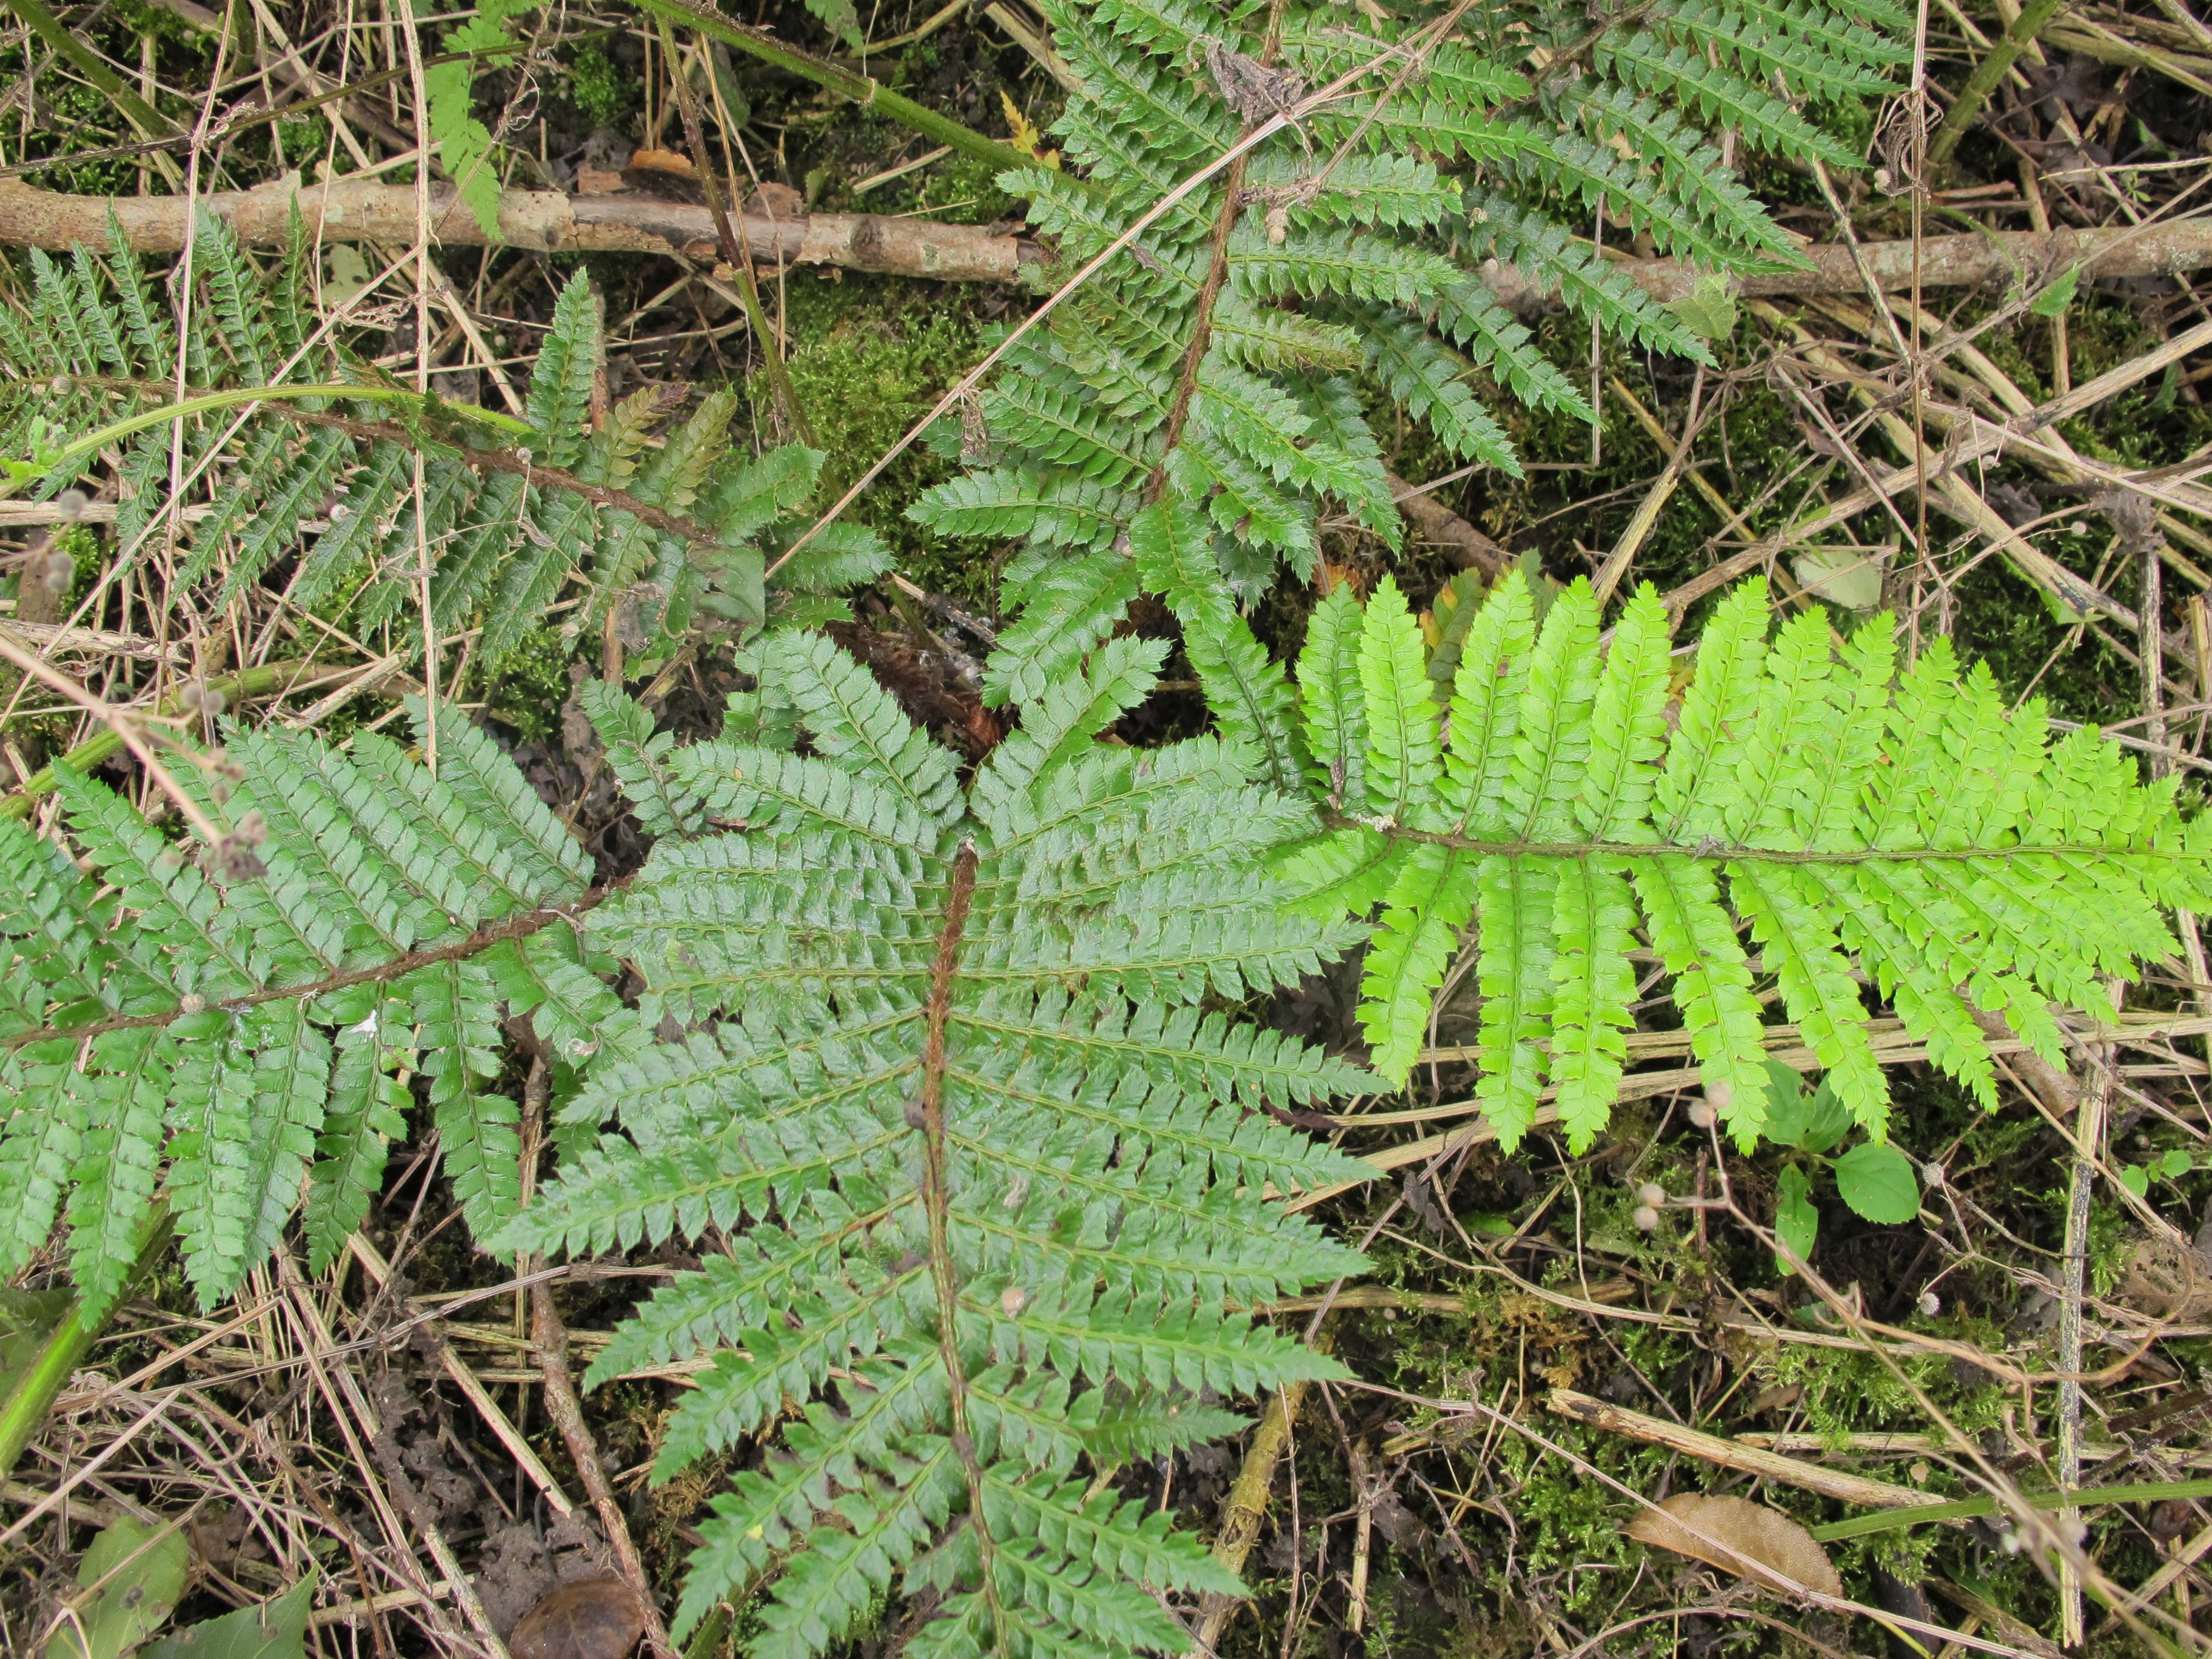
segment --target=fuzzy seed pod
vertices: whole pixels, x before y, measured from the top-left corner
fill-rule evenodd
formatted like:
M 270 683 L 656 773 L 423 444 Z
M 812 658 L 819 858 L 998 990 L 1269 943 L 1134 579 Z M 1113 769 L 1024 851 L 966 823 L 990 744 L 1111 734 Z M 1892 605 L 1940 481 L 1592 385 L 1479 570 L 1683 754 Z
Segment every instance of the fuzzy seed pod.
M 1664 1188 L 1658 1183 L 1647 1182 L 1638 1187 L 1637 1193 L 1640 1206 L 1654 1208 L 1667 1203 L 1668 1194 Z
M 1025 1308 L 1030 1298 L 1026 1291 L 1020 1286 L 1010 1285 L 1001 1291 L 999 1300 L 1003 1311 L 1009 1317 L 1018 1317 Z
M 1686 1115 L 1691 1125 L 1701 1130 L 1710 1130 L 1717 1121 L 1717 1115 L 1713 1106 L 1705 1100 L 1700 1099 L 1691 1103 L 1687 1109 Z
M 1656 1209 L 1648 1205 L 1642 1205 L 1634 1210 L 1632 1216 L 1632 1223 L 1638 1231 L 1647 1233 L 1655 1231 L 1659 1224 L 1659 1214 Z

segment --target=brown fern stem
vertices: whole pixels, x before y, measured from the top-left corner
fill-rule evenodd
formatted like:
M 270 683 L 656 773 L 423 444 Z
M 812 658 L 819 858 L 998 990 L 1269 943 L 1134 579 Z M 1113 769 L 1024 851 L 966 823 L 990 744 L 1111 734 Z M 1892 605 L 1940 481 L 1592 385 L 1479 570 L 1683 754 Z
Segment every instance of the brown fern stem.
M 945 1037 L 962 939 L 975 883 L 979 858 L 972 842 L 963 845 L 954 861 L 926 1010 L 926 1036 L 919 1100 L 919 1128 L 924 1138 L 922 1194 L 929 1232 L 931 1267 L 939 1306 L 939 1345 L 946 1372 L 952 1443 L 965 1472 L 969 1495 L 969 1521 L 977 1540 L 981 1592 L 991 1611 L 999 1643 L 1004 1643 L 1004 1620 L 996 1594 L 993 1542 L 985 1523 L 981 1468 L 974 1445 L 957 1336 L 959 1290 L 950 1236 L 950 1201 L 944 1096 L 947 1060 Z
M 1240 155 L 1231 164 L 1225 179 L 1223 202 L 1213 228 L 1210 264 L 1200 291 L 1192 334 L 1179 370 L 1175 393 L 1169 412 L 1163 456 L 1147 483 L 1146 500 L 1155 502 L 1162 497 L 1166 486 L 1168 458 L 1179 443 L 1195 388 L 1195 378 L 1210 344 L 1212 318 L 1226 279 L 1230 240 L 1241 210 L 1248 157 Z
M 574 900 L 518 913 L 480 927 L 456 943 L 404 955 L 376 965 L 298 985 L 270 988 L 221 999 L 216 1006 L 232 1010 L 283 1000 L 307 1000 L 361 984 L 389 981 L 422 968 L 472 957 L 502 942 L 524 939 L 558 921 L 572 921 L 627 886 L 627 880 L 591 890 Z M 185 1012 L 182 1006 L 152 1014 L 123 1017 L 70 1027 L 49 1027 L 0 1036 L 0 1051 L 12 1050 L 33 1042 L 86 1040 L 110 1031 L 169 1025 Z

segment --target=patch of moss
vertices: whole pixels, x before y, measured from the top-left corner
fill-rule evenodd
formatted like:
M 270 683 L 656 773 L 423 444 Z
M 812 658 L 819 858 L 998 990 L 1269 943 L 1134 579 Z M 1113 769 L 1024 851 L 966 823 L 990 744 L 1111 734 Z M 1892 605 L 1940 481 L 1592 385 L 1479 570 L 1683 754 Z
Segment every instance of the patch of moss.
M 588 42 L 578 47 L 563 79 L 569 102 L 594 126 L 617 126 L 623 115 L 638 104 L 640 95 L 637 77 L 623 72 L 596 42 Z
M 827 458 L 818 498 L 825 505 L 841 494 L 982 356 L 988 295 L 971 287 L 931 285 L 848 273 L 840 280 L 796 272 L 787 282 L 787 336 L 796 345 L 788 367 L 794 389 Z M 995 598 L 995 550 L 984 544 L 937 539 L 904 515 L 924 489 L 952 475 L 956 467 L 918 443 L 900 457 L 846 516 L 883 534 L 903 573 L 916 582 L 988 613 Z M 756 422 L 767 426 L 771 393 L 765 373 L 755 372 L 746 383 Z M 773 288 L 763 296 L 774 307 Z
M 562 707 L 568 694 L 567 665 L 577 646 L 564 637 L 557 623 L 547 623 L 525 635 L 502 662 L 487 692 L 486 713 L 513 728 L 522 742 L 550 741 L 559 726 Z

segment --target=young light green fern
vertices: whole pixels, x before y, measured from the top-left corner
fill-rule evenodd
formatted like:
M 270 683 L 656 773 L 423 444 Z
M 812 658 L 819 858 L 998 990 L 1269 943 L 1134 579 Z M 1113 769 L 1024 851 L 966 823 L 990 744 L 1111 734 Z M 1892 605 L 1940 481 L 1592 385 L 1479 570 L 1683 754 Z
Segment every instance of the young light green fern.
M 1817 606 L 1775 628 L 1762 582 L 1735 589 L 1707 625 L 1678 694 L 1666 613 L 1648 587 L 1631 597 L 1601 650 L 1597 608 L 1586 580 L 1565 588 L 1536 629 L 1529 590 L 1510 573 L 1468 628 L 1445 712 L 1432 702 L 1419 629 L 1388 577 L 1364 610 L 1341 588 L 1316 611 L 1298 667 L 1310 787 L 1333 827 L 1285 854 L 1285 872 L 1318 915 L 1382 914 L 1365 960 L 1360 1014 L 1379 1073 L 1401 1080 L 1425 1046 L 1435 993 L 1461 949 L 1474 950 L 1480 1004 L 1475 1093 L 1507 1145 L 1518 1141 L 1547 1097 L 1577 1151 L 1605 1126 L 1621 1081 L 1641 947 L 1656 959 L 1711 1094 L 1747 1146 L 1759 1132 L 1765 1095 L 1764 984 L 1771 986 L 1852 1115 L 1878 1138 L 1887 1122 L 1888 1085 L 1869 1032 L 1873 998 L 1887 1002 L 1932 1061 L 1994 1106 L 1991 1021 L 2056 1063 L 2065 1061 L 2058 1011 L 2100 1006 L 2104 981 L 2174 951 L 2163 909 L 2201 910 L 2212 895 L 2212 825 L 2180 819 L 2172 779 L 2143 787 L 2122 751 L 2088 731 L 2052 743 L 2039 702 L 2008 712 L 1986 668 L 1961 672 L 1942 637 L 1901 669 L 1890 618 L 1872 618 L 1839 643 Z

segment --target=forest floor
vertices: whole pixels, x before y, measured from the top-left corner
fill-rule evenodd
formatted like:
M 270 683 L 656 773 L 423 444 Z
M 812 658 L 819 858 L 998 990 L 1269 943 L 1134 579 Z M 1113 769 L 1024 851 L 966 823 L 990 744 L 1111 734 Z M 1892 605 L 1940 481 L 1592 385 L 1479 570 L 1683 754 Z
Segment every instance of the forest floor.
M 2212 1465 L 2212 1128 L 2204 1009 L 2175 963 L 2129 994 L 2130 1035 L 2087 1085 L 2013 1055 L 1993 1114 L 1921 1062 L 1899 1066 L 1896 1138 L 1932 1181 L 1916 1222 L 1876 1226 L 1818 1192 L 1817 1286 L 1783 1269 L 1747 1224 L 1774 1217 L 1781 1154 L 1711 1162 L 1677 1057 L 1655 1041 L 1605 1137 L 1580 1158 L 1543 1132 L 1505 1156 L 1471 1115 L 1473 989 L 1444 1007 L 1406 1095 L 1340 1103 L 1334 1133 L 1378 1174 L 1316 1212 L 1376 1263 L 1365 1281 L 1272 1310 L 1334 1352 L 1370 1387 L 1315 1389 L 1295 1405 L 1291 1431 L 1122 1471 L 1120 1486 L 1211 1537 L 1249 1459 L 1278 1457 L 1247 1610 L 1224 1633 L 1224 1655 L 1876 1654 L 1934 1650 L 1870 1620 L 1819 1613 L 1625 1535 L 1633 1501 L 1686 1489 L 1753 1496 L 1817 1527 L 1861 1484 L 1965 1492 L 1979 1459 L 2048 1490 L 2068 1437 L 2097 1484 L 2175 1482 Z M 1880 319 L 1861 292 L 1742 303 L 1710 370 L 1607 347 L 1558 315 L 1539 324 L 1555 361 L 1592 387 L 1602 427 L 1513 413 L 1527 476 L 1465 475 L 1401 419 L 1387 461 L 1490 544 L 1561 580 L 1597 568 L 1637 525 L 1630 579 L 1674 591 L 1796 522 L 1811 491 L 1839 495 L 1944 443 L 1930 405 L 2028 411 L 2133 364 L 2152 367 L 2051 428 L 2087 467 L 2006 455 L 1966 470 L 1967 507 L 1932 489 L 1861 516 L 1863 569 L 1769 544 L 1758 568 L 1848 608 L 1889 603 L 2056 718 L 2113 728 L 2197 793 L 2212 718 L 2212 520 L 2114 489 L 2113 477 L 2189 476 L 2212 444 L 2212 357 L 2162 349 L 2212 313 L 2186 275 L 2087 283 L 2054 314 L 2028 314 L 2002 290 L 1936 290 Z M 0 1631 L 13 1650 L 38 1647 L 94 1526 L 118 1514 L 188 1512 L 193 1576 L 178 1622 L 252 1604 L 319 1570 L 312 1642 L 322 1654 L 487 1650 L 551 1591 L 608 1569 L 574 1452 L 544 1400 L 545 1361 L 515 1269 L 468 1246 L 431 1149 L 419 1142 L 392 1166 L 353 1255 L 318 1282 L 283 1260 L 206 1317 L 172 1265 L 140 1287 L 0 1494 Z M 1806 237 L 1863 240 L 2189 219 L 2212 178 L 2212 33 L 2164 0 L 2063 16 L 1924 198 L 1769 167 L 1749 180 Z M 1036 296 L 1018 287 L 793 266 L 763 288 L 835 491 L 858 477 Z M 745 168 L 801 209 L 1013 228 L 1020 210 L 977 162 L 745 59 L 720 70 Z M 510 184 L 570 191 L 678 137 L 662 53 L 631 14 L 610 7 L 545 14 L 526 68 L 504 70 Z M 1978 1521 L 1875 1530 L 1826 1544 L 1851 1599 L 1957 1632 L 1944 1653 L 2053 1654 L 2080 1585 L 2001 1526 Z M 754 441 L 786 437 L 744 317 L 696 267 L 653 254 L 587 258 L 606 307 L 611 396 L 648 384 L 738 389 Z M 231 41 L 189 0 L 100 0 L 69 14 L 81 39 L 188 111 L 249 63 L 280 90 L 286 63 L 385 67 L 391 37 L 279 0 Z M 636 866 L 642 845 L 571 696 L 575 645 L 550 627 L 507 672 L 460 690 L 612 877 Z M 164 189 L 171 156 L 70 160 L 131 138 L 101 95 L 0 11 L 0 162 L 46 190 L 118 197 Z M 922 34 L 866 62 L 909 95 L 991 134 L 1054 118 L 1059 86 L 993 17 L 894 2 L 861 20 L 874 40 Z M 2200 1631 L 2212 1595 L 2212 1500 L 2172 1498 L 2083 1510 L 2088 1588 L 2081 1652 L 2136 1650 L 2113 1608 L 2130 1598 Z M 584 1426 L 647 1573 L 666 1595 L 726 1464 L 653 1487 L 646 1474 L 681 1376 L 615 1382 L 584 1397 Z M 492 358 L 453 329 L 436 361 L 447 397 L 490 400 L 497 367 L 524 374 L 569 262 L 512 250 L 451 249 L 445 272 Z M 926 536 L 903 509 L 951 466 L 917 446 L 853 510 L 890 541 L 907 580 L 988 619 L 998 586 L 991 561 Z M 325 112 L 252 128 L 204 159 L 204 190 L 360 170 Z M 682 1251 L 672 1246 L 559 1271 L 554 1303 L 580 1360 Z M 1400 556 L 1346 524 L 1328 527 L 1328 562 L 1363 583 L 1390 571 L 1424 608 L 1468 561 L 1453 532 L 1414 539 Z M 2012 530 L 2135 616 L 2148 593 L 2188 653 L 2153 652 L 2112 615 L 2074 617 L 2004 550 Z M 1263 1011 L 1280 1028 L 1343 1048 L 1355 1044 L 1352 979 L 1336 973 Z M 416 118 L 400 79 L 349 102 L 349 134 L 374 164 L 409 155 Z M 651 688 L 665 726 L 714 727 L 727 677 L 702 661 Z M 21 775 L 89 730 L 70 712 L 14 707 L 0 733 Z M 1954 88 L 2001 19 L 1940 7 L 1929 25 L 1930 72 Z M 99 526 L 35 525 L 0 508 L 0 569 L 51 545 L 95 561 Z M 1297 648 L 1312 592 L 1286 580 L 1252 618 L 1279 657 Z M 410 685 L 400 673 L 322 714 L 333 738 L 378 720 Z M 426 1551 L 405 1591 L 371 1565 L 394 1509 Z M 1132 736 L 1187 730 L 1198 705 L 1170 691 L 1135 718 Z M 2085 1185 L 2086 1290 L 2067 1287 L 2069 1196 Z M 580 1600 L 549 1653 L 604 1659 Z M 888 592 L 861 595 L 854 629 L 903 637 Z M 1972 349 L 1942 353 L 1911 397 L 1911 362 L 1995 317 Z M 759 21 L 797 40 L 823 37 L 799 7 L 767 8 Z M 367 350 L 411 362 L 410 318 Z M 21 295 L 21 267 L 0 252 L 0 304 Z M 713 1641 L 744 1651 L 745 1609 Z M 2079 1326 L 2080 1373 L 2060 1363 L 2067 1328 Z M 631 166 L 629 191 L 674 188 Z M 961 692 L 899 684 L 919 704 Z

